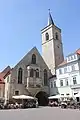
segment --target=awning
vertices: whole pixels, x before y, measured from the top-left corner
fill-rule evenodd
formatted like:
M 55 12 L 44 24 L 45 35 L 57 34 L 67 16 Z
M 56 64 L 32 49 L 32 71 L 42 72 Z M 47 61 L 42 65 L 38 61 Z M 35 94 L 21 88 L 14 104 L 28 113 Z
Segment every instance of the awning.
M 49 99 L 58 99 L 62 97 L 59 95 L 54 95 L 56 96 L 51 96 L 47 98 Z
M 58 95 L 48 97 L 48 99 L 54 99 L 65 98 L 72 97 L 70 96 L 66 96 L 58 94 Z
M 16 96 L 12 96 L 12 98 L 17 99 L 36 99 L 34 97 L 30 96 L 23 95 L 20 95 Z

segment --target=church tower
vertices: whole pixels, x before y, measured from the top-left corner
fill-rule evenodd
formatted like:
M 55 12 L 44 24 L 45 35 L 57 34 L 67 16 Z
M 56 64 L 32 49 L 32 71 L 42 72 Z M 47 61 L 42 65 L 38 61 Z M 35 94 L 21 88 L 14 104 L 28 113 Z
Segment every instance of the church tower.
M 54 75 L 56 71 L 55 71 L 57 66 L 64 60 L 63 50 L 63 46 L 61 38 L 61 29 L 56 26 L 53 21 L 50 11 L 49 12 L 48 25 L 44 28 L 41 30 L 42 38 L 42 55 L 44 60 L 51 71 L 52 74 Z

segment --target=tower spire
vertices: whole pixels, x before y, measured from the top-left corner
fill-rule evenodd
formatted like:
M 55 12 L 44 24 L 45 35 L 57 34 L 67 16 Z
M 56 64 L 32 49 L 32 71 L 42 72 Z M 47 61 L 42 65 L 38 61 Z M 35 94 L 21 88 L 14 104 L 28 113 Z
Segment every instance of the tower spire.
M 48 25 L 53 24 L 54 24 L 50 11 L 50 9 L 48 9 L 49 11 L 48 23 Z

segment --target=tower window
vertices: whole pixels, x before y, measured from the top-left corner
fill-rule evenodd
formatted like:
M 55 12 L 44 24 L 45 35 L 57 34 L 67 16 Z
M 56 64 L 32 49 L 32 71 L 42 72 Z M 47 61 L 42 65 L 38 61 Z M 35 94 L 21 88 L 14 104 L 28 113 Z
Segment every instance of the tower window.
M 58 46 L 57 46 L 58 48 L 60 47 Z
M 49 40 L 49 35 L 50 34 L 46 33 L 46 40 Z
M 44 68 L 44 85 L 47 86 L 48 77 L 47 72 L 46 68 L 45 70 Z
M 23 72 L 21 67 L 20 69 L 19 67 L 18 74 L 18 84 L 22 84 L 22 72 Z
M 32 64 L 36 64 L 36 55 L 34 53 L 32 56 Z
M 60 39 L 58 37 L 58 33 L 56 31 L 55 36 L 56 40 Z

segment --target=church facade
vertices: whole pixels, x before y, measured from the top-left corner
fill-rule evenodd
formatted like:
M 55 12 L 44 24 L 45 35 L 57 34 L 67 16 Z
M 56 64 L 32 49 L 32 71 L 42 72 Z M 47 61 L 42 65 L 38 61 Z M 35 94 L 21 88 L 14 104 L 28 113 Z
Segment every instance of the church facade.
M 32 48 L 17 64 L 14 68 L 9 71 L 12 71 L 8 73 L 4 79 L 5 83 L 5 102 L 6 102 L 12 99 L 12 96 L 17 95 L 25 94 L 26 95 L 30 95 L 38 98 L 38 100 L 41 105 L 45 104 L 47 104 L 47 97 L 48 97 L 50 93 L 49 84 L 49 80 L 52 76 L 56 74 L 56 69 L 59 64 L 64 60 L 63 52 L 63 48 L 61 36 L 61 29 L 57 27 L 54 23 L 51 15 L 49 11 L 48 25 L 44 28 L 41 30 L 42 38 L 42 56 L 41 56 L 36 47 Z M 44 99 L 46 99 L 46 103 L 45 103 Z M 42 102 L 43 100 L 43 104 Z

